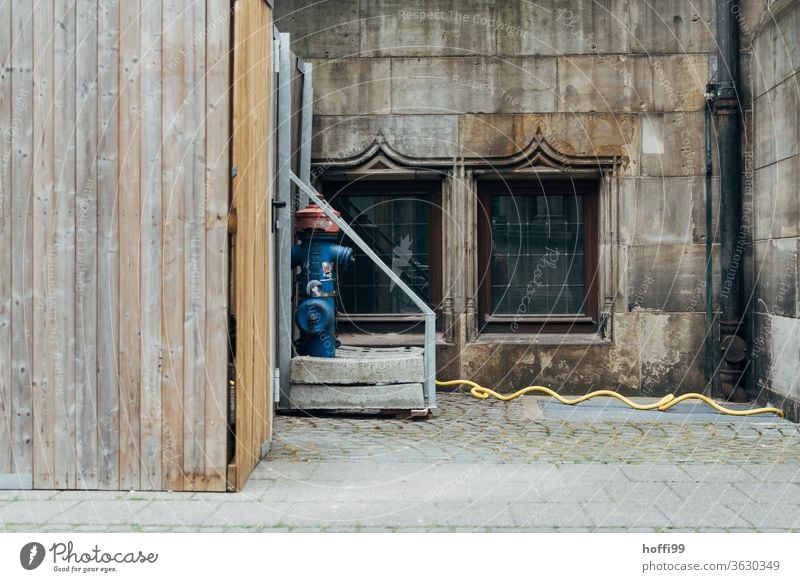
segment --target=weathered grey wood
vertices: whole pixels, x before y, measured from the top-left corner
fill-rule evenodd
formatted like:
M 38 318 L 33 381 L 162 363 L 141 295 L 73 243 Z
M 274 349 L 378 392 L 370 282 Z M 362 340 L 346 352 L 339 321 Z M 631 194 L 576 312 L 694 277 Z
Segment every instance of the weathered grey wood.
M 76 116 L 75 132 L 76 152 L 76 247 L 75 254 L 76 268 L 75 297 L 76 381 L 75 385 L 76 407 L 76 464 L 77 488 L 97 489 L 98 465 L 97 379 L 97 205 L 97 134 L 98 130 L 97 89 L 97 21 L 95 17 L 96 0 L 78 0 L 76 7 Z
M 191 490 L 205 490 L 205 407 L 206 385 L 204 371 L 205 335 L 205 296 L 206 260 L 205 251 L 206 235 L 204 222 L 206 206 L 205 172 L 206 168 L 205 151 L 205 2 L 190 0 L 183 18 L 188 42 L 184 56 L 186 101 L 184 105 L 186 122 L 186 172 L 184 228 L 185 245 L 184 270 L 184 376 L 184 456 L 183 460 L 184 486 Z
M 12 42 L 11 33 L 0 35 L 0 274 L 0 325 L 0 474 L 11 474 L 13 465 L 11 430 L 13 409 L 11 361 L 12 346 L 11 323 L 12 226 L 11 199 L 11 159 L 13 143 L 12 118 L 11 52 Z M 0 6 L 0 30 L 12 31 L 11 2 L 3 2 Z
M 97 382 L 98 450 L 99 458 L 98 487 L 106 489 L 119 489 L 119 374 L 118 370 L 119 308 L 119 274 L 118 221 L 117 217 L 119 162 L 117 147 L 119 134 L 118 119 L 118 73 L 119 3 L 106 3 L 97 11 L 98 23 L 98 125 L 97 198 L 98 229 L 97 252 Z
M 120 31 L 119 142 L 120 166 L 118 215 L 119 221 L 119 394 L 120 401 L 119 436 L 119 489 L 140 489 L 140 415 L 141 340 L 140 335 L 140 226 L 141 158 L 140 124 L 141 96 L 140 0 L 127 0 L 120 4 L 122 26 Z
M 12 211 L 12 339 L 11 367 L 12 371 L 12 403 L 13 409 L 11 433 L 13 464 L 12 473 L 31 475 L 33 470 L 32 371 L 33 348 L 32 339 L 33 314 L 32 301 L 33 274 L 31 265 L 33 222 L 33 90 L 33 5 L 27 0 L 13 0 L 12 11 L 14 36 L 12 48 L 13 92 L 12 119 L 18 120 L 19 130 L 15 131 L 11 155 Z
M 184 402 L 183 397 L 184 375 L 183 365 L 184 351 L 184 289 L 183 246 L 184 195 L 187 179 L 187 142 L 185 132 L 189 130 L 185 124 L 183 103 L 186 93 L 184 53 L 190 40 L 186 38 L 185 21 L 185 1 L 164 2 L 162 14 L 162 78 L 163 82 L 162 105 L 162 139 L 163 143 L 162 202 L 163 229 L 162 248 L 162 342 L 163 346 L 162 371 L 162 412 L 164 420 L 162 428 L 162 487 L 180 491 L 184 487 L 183 470 Z
M 53 8 L 49 3 L 40 2 L 34 5 L 33 23 L 34 27 L 33 110 L 34 147 L 33 186 L 34 190 L 33 215 L 33 322 L 33 352 L 34 488 L 54 488 L 56 484 L 54 472 L 54 457 L 56 452 L 55 429 L 55 361 L 57 346 L 55 279 L 57 252 L 55 248 L 55 191 L 54 150 L 55 144 L 54 127 L 55 81 L 53 56 L 55 26 Z
M 74 0 L 56 0 L 54 4 L 55 25 L 54 30 L 54 134 L 55 146 L 54 157 L 55 187 L 53 204 L 54 212 L 54 286 L 48 279 L 48 294 L 53 302 L 55 320 L 50 323 L 49 335 L 55 335 L 54 349 L 51 354 L 54 380 L 55 447 L 53 485 L 58 488 L 75 488 L 76 483 L 75 354 L 75 207 L 76 185 L 75 113 L 76 101 L 75 85 L 76 77 L 76 16 Z
M 141 235 L 140 280 L 141 314 L 141 406 L 140 410 L 141 446 L 141 489 L 156 490 L 162 487 L 162 459 L 161 368 L 162 346 L 161 324 L 162 270 L 162 155 L 161 142 L 162 130 L 161 105 L 162 93 L 161 80 L 162 60 L 161 45 L 162 41 L 161 0 L 151 0 L 142 5 L 141 28 L 142 69 L 141 74 Z
M 230 116 L 230 13 L 227 6 L 221 3 L 209 2 L 207 18 L 209 23 L 206 44 L 206 91 L 207 95 L 206 144 L 206 185 L 207 207 L 205 213 L 206 245 L 206 296 L 207 308 L 205 336 L 205 449 L 207 486 L 208 490 L 224 491 L 226 487 L 227 443 L 227 365 L 228 355 L 227 302 L 229 265 L 227 219 L 229 204 L 230 166 Z

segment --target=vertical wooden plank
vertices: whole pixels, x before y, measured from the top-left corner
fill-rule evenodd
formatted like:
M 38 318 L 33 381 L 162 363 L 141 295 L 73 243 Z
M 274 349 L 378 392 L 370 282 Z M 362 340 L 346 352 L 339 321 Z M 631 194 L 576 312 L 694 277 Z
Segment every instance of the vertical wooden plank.
M 118 150 L 119 122 L 118 118 L 119 76 L 118 50 L 119 46 L 119 3 L 109 2 L 98 6 L 98 133 L 97 194 L 98 234 L 97 249 L 97 383 L 98 449 L 98 488 L 119 489 L 119 378 L 117 356 L 119 341 L 119 251 L 117 211 L 119 165 Z
M 243 125 L 246 121 L 246 106 L 244 86 L 246 79 L 247 61 L 246 46 L 241 39 L 246 32 L 246 21 L 249 10 L 246 2 L 241 0 L 235 4 L 233 44 L 232 125 L 232 161 L 237 170 L 232 179 L 232 209 L 236 216 L 236 233 L 234 239 L 234 254 L 233 311 L 236 319 L 235 382 L 236 421 L 235 425 L 234 462 L 237 468 L 236 482 L 232 486 L 238 489 L 238 468 L 242 463 L 240 455 L 244 417 L 242 413 L 244 389 L 246 359 L 243 352 L 245 345 L 244 337 L 246 333 L 243 277 L 242 272 L 244 266 L 242 238 L 244 236 L 246 217 L 243 200 L 245 174 L 237 166 L 242 158 L 243 142 L 246 136 Z
M 269 162 L 269 98 L 272 46 L 271 47 L 272 29 L 270 11 L 266 6 L 260 6 L 258 35 L 259 45 L 257 76 L 259 87 L 256 94 L 258 129 L 257 163 L 258 169 L 258 186 L 254 194 L 257 201 L 257 225 L 255 233 L 258 252 L 254 273 L 257 278 L 255 286 L 257 293 L 256 330 L 255 373 L 258 379 L 256 397 L 258 405 L 255 421 L 257 437 L 254 442 L 257 463 L 261 456 L 261 447 L 268 437 L 271 405 L 268 398 L 270 373 L 271 374 L 269 357 L 270 343 L 268 304 L 268 275 L 270 246 L 267 234 L 270 230 L 268 219 L 271 214 L 271 202 L 269 196 L 268 168 Z
M 206 202 L 205 197 L 205 72 L 206 68 L 205 41 L 205 0 L 190 0 L 184 15 L 187 37 L 190 41 L 185 52 L 184 81 L 187 94 L 185 118 L 187 137 L 186 166 L 185 213 L 184 227 L 186 258 L 184 264 L 185 295 L 184 300 L 184 404 L 184 487 L 189 490 L 202 491 L 206 489 L 205 470 L 205 375 L 204 371 L 206 304 L 205 282 L 206 274 L 205 244 L 206 238 L 204 219 Z
M 119 359 L 120 373 L 119 386 L 120 422 L 119 441 L 119 475 L 120 489 L 140 489 L 140 465 L 139 442 L 140 428 L 139 405 L 141 366 L 140 312 L 139 290 L 140 284 L 140 178 L 141 174 L 140 109 L 140 72 L 141 68 L 140 33 L 140 0 L 127 0 L 120 4 L 120 24 L 119 151 L 120 157 L 119 204 Z
M 237 232 L 235 246 L 235 306 L 237 321 L 237 344 L 236 355 L 237 385 L 236 394 L 237 408 L 235 476 L 237 488 L 241 488 L 260 457 L 261 446 L 269 434 L 269 419 L 272 404 L 269 395 L 270 353 L 268 268 L 271 263 L 269 236 L 270 201 L 269 197 L 270 151 L 268 130 L 270 126 L 270 83 L 272 56 L 271 12 L 266 4 L 257 0 L 239 2 L 235 17 L 234 80 L 234 125 L 233 158 L 238 171 L 234 184 L 234 202 L 237 218 Z
M 183 473 L 183 424 L 184 404 L 183 400 L 184 314 L 184 250 L 183 246 L 184 194 L 186 183 L 186 146 L 183 102 L 185 97 L 183 52 L 186 44 L 184 18 L 185 1 L 181 0 L 164 0 L 163 11 L 162 73 L 163 87 L 162 104 L 163 152 L 162 192 L 163 198 L 162 283 L 162 342 L 164 349 L 162 377 L 162 486 L 174 490 L 182 490 L 184 486 Z
M 142 5 L 141 26 L 141 45 L 143 53 L 141 79 L 142 102 L 141 107 L 141 186 L 142 190 L 141 213 L 141 359 L 141 488 L 147 490 L 157 490 L 162 488 L 161 391 L 161 268 L 162 214 L 161 185 L 162 166 L 161 159 L 161 105 L 162 91 L 161 82 L 162 0 L 148 0 Z
M 54 126 L 54 64 L 53 59 L 54 21 L 54 5 L 50 2 L 39 2 L 34 5 L 34 112 L 33 125 L 34 129 L 33 290 L 33 409 L 34 431 L 34 488 L 55 488 L 54 462 L 55 450 L 55 398 L 54 357 L 56 353 L 57 329 L 55 290 L 57 286 L 55 275 L 57 258 L 55 244 L 55 208 L 54 149 L 55 145 Z
M 76 7 L 76 185 L 77 189 L 75 229 L 76 240 L 75 257 L 76 271 L 75 324 L 76 350 L 76 466 L 77 488 L 94 490 L 98 485 L 98 435 L 96 379 L 97 355 L 97 185 L 96 181 L 98 112 L 97 75 L 98 71 L 97 48 L 97 0 L 78 0 Z
M 227 305 L 229 260 L 228 249 L 227 218 L 229 204 L 230 158 L 229 140 L 230 132 L 230 11 L 227 6 L 214 0 L 207 0 L 208 35 L 206 41 L 206 94 L 207 98 L 206 139 L 206 190 L 207 208 L 205 214 L 206 242 L 206 292 L 207 310 L 205 336 L 205 372 L 206 376 L 205 431 L 205 469 L 208 491 L 224 491 L 226 487 L 227 442 L 227 360 L 228 352 Z
M 11 355 L 13 416 L 11 429 L 13 465 L 12 473 L 18 474 L 27 487 L 32 487 L 33 458 L 32 344 L 33 308 L 33 271 L 32 267 L 33 235 L 33 53 L 34 42 L 33 27 L 33 4 L 28 0 L 14 0 L 12 7 L 13 30 L 12 63 L 13 76 L 12 87 L 12 123 L 16 123 L 11 154 L 12 212 L 12 349 Z
M 12 119 L 12 94 L 11 75 L 12 17 L 10 1 L 3 1 L 0 5 L 0 29 L 8 32 L 0 36 L 0 274 L 0 354 L 0 475 L 12 474 L 13 464 L 11 429 L 12 420 L 11 361 L 12 346 L 11 327 L 11 280 L 12 264 L 11 183 L 11 160 L 13 140 Z
M 48 267 L 48 301 L 52 300 L 54 319 L 49 329 L 51 347 L 49 356 L 52 360 L 54 385 L 55 417 L 54 487 L 61 489 L 74 489 L 76 484 L 75 353 L 75 204 L 76 190 L 75 155 L 76 105 L 75 82 L 76 16 L 74 0 L 56 0 L 54 4 L 55 15 L 54 44 L 54 130 L 55 150 L 54 154 L 55 188 L 52 207 L 54 211 L 54 227 L 53 268 Z

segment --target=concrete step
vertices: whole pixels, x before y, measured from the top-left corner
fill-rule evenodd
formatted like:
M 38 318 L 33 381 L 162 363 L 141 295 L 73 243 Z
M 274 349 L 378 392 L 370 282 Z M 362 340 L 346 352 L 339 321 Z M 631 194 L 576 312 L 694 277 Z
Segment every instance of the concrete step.
M 289 401 L 291 409 L 312 410 L 380 411 L 391 410 L 416 410 L 425 408 L 424 394 L 422 383 L 407 383 L 376 385 L 343 385 L 297 384 L 292 383 Z
M 298 356 L 291 359 L 291 380 L 292 384 L 325 385 L 371 385 L 394 384 L 415 384 L 424 382 L 423 349 L 416 347 L 403 347 L 381 348 L 346 346 L 340 346 L 335 358 L 323 358 L 307 356 Z

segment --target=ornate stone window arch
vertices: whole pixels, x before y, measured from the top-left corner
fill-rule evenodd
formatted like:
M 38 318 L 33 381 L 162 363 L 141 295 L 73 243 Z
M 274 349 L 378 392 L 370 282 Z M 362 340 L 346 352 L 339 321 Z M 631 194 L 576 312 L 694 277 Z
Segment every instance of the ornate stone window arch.
M 329 180 L 393 180 L 442 178 L 442 215 L 458 218 L 443 221 L 443 277 L 445 282 L 443 296 L 444 342 L 459 344 L 461 340 L 474 341 L 478 335 L 477 311 L 478 271 L 477 248 L 478 181 L 490 177 L 501 179 L 572 178 L 593 179 L 598 181 L 598 301 L 600 314 L 599 339 L 612 337 L 614 307 L 618 303 L 619 259 L 619 204 L 621 176 L 629 160 L 622 149 L 611 155 L 565 153 L 553 145 L 539 126 L 527 145 L 510 155 L 490 157 L 471 156 L 441 157 L 418 157 L 399 151 L 380 133 L 361 151 L 347 157 L 314 160 L 312 174 L 317 183 Z

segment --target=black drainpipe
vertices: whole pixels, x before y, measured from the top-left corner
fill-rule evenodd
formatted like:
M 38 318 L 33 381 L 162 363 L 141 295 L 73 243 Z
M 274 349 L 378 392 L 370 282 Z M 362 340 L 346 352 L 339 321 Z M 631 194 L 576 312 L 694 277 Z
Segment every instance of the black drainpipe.
M 721 272 L 720 297 L 720 347 L 722 358 L 719 369 L 719 378 L 723 397 L 736 401 L 745 401 L 748 397 L 743 385 L 744 372 L 746 368 L 747 344 L 744 335 L 742 300 L 742 275 L 746 241 L 745 234 L 742 229 L 742 211 L 740 177 L 740 104 L 738 96 L 739 80 L 739 30 L 736 16 L 740 12 L 737 0 L 718 0 L 716 5 L 718 62 L 718 80 L 715 104 L 719 153 L 720 193 L 719 221 Z
M 705 99 L 705 220 L 706 233 L 705 256 L 705 305 L 706 325 L 705 348 L 705 371 L 706 393 L 710 393 L 713 397 L 720 397 L 720 392 L 717 385 L 715 340 L 716 330 L 716 319 L 714 313 L 713 246 L 716 235 L 713 229 L 713 201 L 712 178 L 713 172 L 712 139 L 712 117 L 717 88 L 715 83 L 711 82 L 706 86 Z

